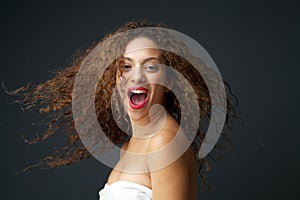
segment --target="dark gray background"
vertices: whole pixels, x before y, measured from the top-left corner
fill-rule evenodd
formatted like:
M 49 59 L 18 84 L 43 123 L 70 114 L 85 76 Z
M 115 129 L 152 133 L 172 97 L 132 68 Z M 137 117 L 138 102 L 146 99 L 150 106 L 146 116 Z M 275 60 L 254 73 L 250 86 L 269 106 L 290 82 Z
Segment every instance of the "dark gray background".
M 199 191 L 198 199 L 204 200 L 221 199 L 299 199 L 299 183 L 300 174 L 298 112 L 299 89 L 297 87 L 299 69 L 299 3 L 294 1 L 200 1 L 193 3 L 186 1 L 173 1 L 169 3 L 162 1 L 102 1 L 18 1 L 12 0 L 1 4 L 0 13 L 1 30 L 0 34 L 1 48 L 1 58 L 0 79 L 8 88 L 13 89 L 30 82 L 37 83 L 52 77 L 52 71 L 62 68 L 68 64 L 74 51 L 88 46 L 93 42 L 130 20 L 143 19 L 155 22 L 163 22 L 171 28 L 186 34 L 198 41 L 209 53 L 216 63 L 222 75 L 230 84 L 234 92 L 238 96 L 243 119 L 248 123 L 246 127 L 238 123 L 230 136 L 234 145 L 236 158 L 226 149 L 223 161 L 212 161 L 208 179 L 212 187 L 210 192 Z M 62 199 L 97 199 L 99 190 L 105 182 L 110 169 L 93 158 L 70 166 L 51 170 L 40 170 L 36 168 L 22 174 L 15 173 L 28 165 L 37 162 L 46 155 L 52 152 L 63 136 L 62 132 L 48 141 L 32 146 L 27 145 L 22 141 L 21 133 L 27 134 L 39 130 L 31 126 L 29 122 L 43 118 L 33 112 L 22 113 L 17 104 L 8 104 L 14 100 L 1 91 L 0 139 L 1 157 L 1 199 L 41 199 L 45 200 Z

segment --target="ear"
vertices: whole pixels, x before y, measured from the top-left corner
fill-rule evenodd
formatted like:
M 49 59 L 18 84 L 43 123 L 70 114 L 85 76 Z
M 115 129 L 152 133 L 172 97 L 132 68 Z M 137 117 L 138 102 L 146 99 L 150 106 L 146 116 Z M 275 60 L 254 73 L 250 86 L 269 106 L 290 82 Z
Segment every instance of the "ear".
M 170 88 L 172 88 L 174 84 L 174 80 L 171 78 L 166 81 L 166 85 L 165 92 L 169 92 L 170 90 Z

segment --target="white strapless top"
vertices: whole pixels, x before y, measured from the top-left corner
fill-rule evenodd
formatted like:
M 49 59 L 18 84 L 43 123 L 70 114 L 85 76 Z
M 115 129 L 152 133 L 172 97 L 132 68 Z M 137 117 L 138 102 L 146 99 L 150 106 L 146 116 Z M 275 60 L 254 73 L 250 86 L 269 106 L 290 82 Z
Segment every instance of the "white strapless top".
M 104 188 L 99 191 L 99 199 L 102 200 L 152 200 L 152 190 L 145 186 L 135 183 L 127 181 L 117 181 L 110 184 L 106 183 L 104 187 Z

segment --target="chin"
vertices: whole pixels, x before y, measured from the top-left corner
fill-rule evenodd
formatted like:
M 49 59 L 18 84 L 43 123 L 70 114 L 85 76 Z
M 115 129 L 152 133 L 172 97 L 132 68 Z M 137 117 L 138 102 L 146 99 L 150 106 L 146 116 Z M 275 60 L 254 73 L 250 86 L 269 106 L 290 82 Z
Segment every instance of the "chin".
M 133 109 L 129 107 L 128 109 L 127 107 L 127 113 L 129 116 L 131 120 L 136 121 L 143 119 L 148 116 L 148 113 L 146 108 L 145 107 L 141 109 L 135 110 L 137 109 Z

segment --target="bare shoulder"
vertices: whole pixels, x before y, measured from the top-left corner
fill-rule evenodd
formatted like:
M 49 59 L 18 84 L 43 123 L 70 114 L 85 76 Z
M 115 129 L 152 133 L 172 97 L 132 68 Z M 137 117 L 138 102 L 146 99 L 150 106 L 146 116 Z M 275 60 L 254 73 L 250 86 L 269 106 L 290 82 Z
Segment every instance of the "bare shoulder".
M 151 152 L 151 151 L 155 151 L 165 146 L 173 140 L 177 133 L 179 129 L 179 125 L 178 124 L 172 117 L 168 117 L 165 127 L 150 139 L 148 151 Z
M 148 168 L 151 170 L 161 169 L 160 172 L 160 177 L 163 177 L 162 174 L 166 175 L 167 174 L 171 175 L 172 174 L 177 175 L 182 174 L 180 175 L 189 177 L 190 172 L 195 170 L 195 160 L 189 143 L 184 133 L 180 130 L 177 122 L 171 118 L 166 124 L 166 126 L 158 133 L 150 139 L 148 147 L 148 153 L 154 153 L 153 155 L 151 154 L 147 157 L 148 164 Z M 168 145 L 171 141 L 172 145 Z
M 171 195 L 173 200 L 184 200 L 188 199 L 192 200 L 196 199 L 196 175 L 195 164 L 191 148 L 188 148 L 185 152 L 174 161 L 166 164 L 165 166 L 157 170 L 151 171 L 151 184 L 153 192 L 153 199 L 161 200 L 168 199 Z M 149 142 L 149 152 L 154 152 L 162 148 L 171 142 L 178 133 L 179 128 L 178 124 L 173 122 L 174 121 L 169 121 L 166 127 L 157 134 L 158 135 L 153 136 Z M 169 156 L 173 153 L 167 153 L 158 158 L 157 155 L 155 158 L 157 159 L 157 163 L 161 164 L 163 162 L 170 159 Z M 148 162 L 150 163 L 149 167 L 151 170 L 153 164 L 152 162 Z M 151 160 L 155 166 L 155 161 Z

